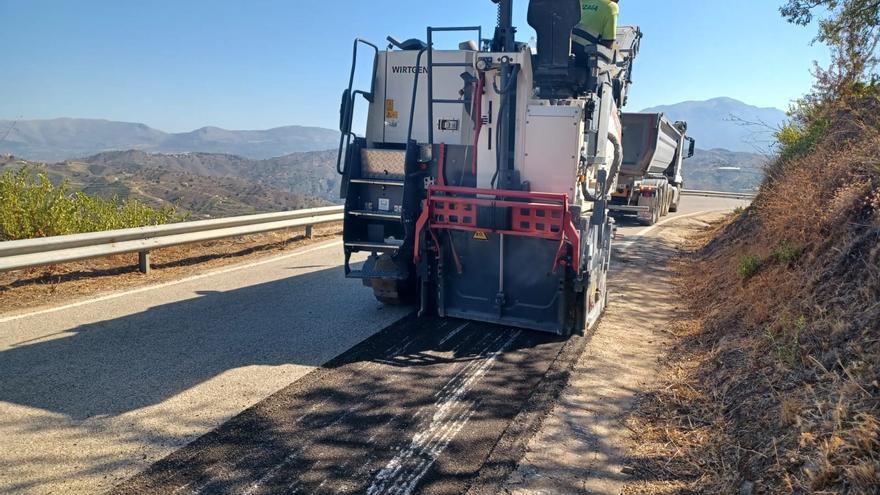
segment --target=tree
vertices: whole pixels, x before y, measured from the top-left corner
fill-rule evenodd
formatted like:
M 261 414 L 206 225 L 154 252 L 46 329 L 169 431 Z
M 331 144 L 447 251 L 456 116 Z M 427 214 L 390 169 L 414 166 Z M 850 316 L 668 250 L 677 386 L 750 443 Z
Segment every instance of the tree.
M 880 37 L 880 0 L 786 0 L 787 2 L 780 10 L 784 18 L 795 24 L 805 26 L 817 21 L 820 28 L 815 40 L 829 45 L 831 51 L 831 64 L 826 68 L 816 66 L 813 90 L 793 104 L 789 111 L 790 121 L 776 133 L 780 156 L 767 170 L 765 185 L 771 185 L 784 174 L 791 159 L 807 154 L 833 131 L 840 139 L 847 135 L 859 136 L 853 129 L 875 128 L 877 109 L 880 104 L 880 77 L 877 72 Z
M 866 29 L 875 33 L 880 25 L 880 0 L 788 0 L 787 4 L 780 9 L 783 16 L 790 22 L 805 26 L 811 24 L 816 17 L 816 11 L 824 12 L 819 22 L 820 31 L 817 37 L 819 41 L 835 44 L 839 42 L 842 34 L 847 31 L 860 30 Z
M 824 86 L 823 82 L 833 81 L 837 89 L 862 83 L 875 84 L 877 80 L 878 50 L 880 43 L 880 0 L 789 0 L 780 10 L 785 19 L 794 24 L 806 26 L 818 20 L 819 30 L 816 40 L 828 44 L 834 53 L 831 67 L 825 71 L 819 70 L 817 75 L 819 86 Z

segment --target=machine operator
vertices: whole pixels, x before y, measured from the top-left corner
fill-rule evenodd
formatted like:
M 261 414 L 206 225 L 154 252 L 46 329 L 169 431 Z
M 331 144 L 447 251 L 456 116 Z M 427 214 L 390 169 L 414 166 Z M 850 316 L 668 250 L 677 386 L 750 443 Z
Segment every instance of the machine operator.
M 608 48 L 613 49 L 616 37 L 618 15 L 619 11 L 618 0 L 580 0 L 581 8 L 581 21 L 573 30 L 573 41 L 581 46 L 596 45 L 600 44 Z

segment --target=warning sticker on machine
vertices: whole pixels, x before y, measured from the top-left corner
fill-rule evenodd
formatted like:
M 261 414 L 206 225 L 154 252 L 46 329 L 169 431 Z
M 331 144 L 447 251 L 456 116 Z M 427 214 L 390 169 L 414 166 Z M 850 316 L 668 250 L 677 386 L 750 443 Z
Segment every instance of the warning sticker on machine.
M 395 109 L 395 103 L 393 99 L 386 99 L 385 104 L 385 113 L 387 119 L 397 119 L 399 116 L 398 112 Z
M 476 240 L 484 241 L 488 241 L 489 239 L 488 234 L 485 232 L 481 231 L 477 231 L 476 233 L 475 231 L 473 238 Z

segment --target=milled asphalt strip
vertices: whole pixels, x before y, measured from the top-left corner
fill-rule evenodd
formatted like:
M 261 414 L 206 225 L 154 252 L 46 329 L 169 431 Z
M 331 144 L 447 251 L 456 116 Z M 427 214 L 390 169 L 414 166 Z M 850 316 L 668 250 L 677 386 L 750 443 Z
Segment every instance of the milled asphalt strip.
M 463 400 L 464 396 L 470 391 L 474 383 L 479 380 L 492 369 L 497 359 L 522 332 L 515 330 L 506 341 L 477 367 L 467 373 L 461 381 L 450 389 L 451 380 L 443 390 L 448 390 L 436 400 L 434 405 L 435 411 L 428 426 L 414 435 L 409 446 L 392 459 L 381 471 L 374 476 L 373 481 L 367 491 L 367 495 L 376 495 L 384 493 L 392 495 L 410 495 L 440 455 L 444 452 L 451 441 L 466 425 L 476 410 L 477 402 Z M 493 345 L 501 340 L 500 336 Z
M 545 374 L 568 343 L 553 336 L 478 323 L 454 323 L 436 318 L 417 319 L 411 316 L 371 338 L 147 470 L 114 490 L 118 494 L 198 493 L 206 495 L 250 493 L 256 495 L 283 493 L 334 494 L 460 494 L 480 469 L 499 438 L 538 388 L 545 389 Z M 310 418 L 300 419 L 307 410 Z M 321 400 L 319 408 L 310 407 Z
M 342 241 L 337 240 L 302 249 L 285 255 L 271 257 L 259 261 L 234 266 L 167 282 L 114 293 L 59 306 L 22 314 L 17 314 L 0 318 L 0 324 L 22 319 L 33 317 L 79 307 L 100 302 L 121 298 L 127 296 L 164 288 L 214 276 L 222 275 L 300 256 L 313 252 L 342 245 Z

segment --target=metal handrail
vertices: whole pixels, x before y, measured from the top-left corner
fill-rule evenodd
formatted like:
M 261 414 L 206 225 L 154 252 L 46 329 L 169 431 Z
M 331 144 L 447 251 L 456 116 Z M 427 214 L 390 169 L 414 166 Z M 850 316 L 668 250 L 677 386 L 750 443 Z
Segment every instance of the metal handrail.
M 418 96 L 418 87 L 422 56 L 429 48 L 422 48 L 417 55 L 414 76 L 412 98 L 410 104 L 410 111 L 407 136 L 407 147 L 412 139 L 412 132 L 415 113 L 417 94 Z M 429 121 L 429 127 L 431 125 Z
M 351 100 L 346 121 L 350 123 L 353 116 L 354 106 L 354 95 L 360 94 L 371 103 L 374 99 L 379 50 L 378 46 L 370 42 L 357 37 L 353 43 L 353 54 L 349 82 L 347 90 L 348 96 Z M 372 73 L 371 78 L 371 85 L 369 93 L 360 90 L 352 92 L 357 65 L 358 44 L 363 44 L 371 47 L 374 51 L 374 56 Z M 343 149 L 347 150 L 350 147 L 352 134 L 350 127 L 349 129 L 340 129 L 341 134 L 336 166 L 338 174 L 344 174 L 344 169 L 342 166 L 342 161 Z
M 0 242 L 0 272 L 64 263 L 119 254 L 138 252 L 141 272 L 149 272 L 149 250 L 180 245 L 300 227 L 305 227 L 307 236 L 311 238 L 313 226 L 343 221 L 344 206 L 330 206 L 308 209 L 234 217 L 80 234 Z M 692 190 L 682 190 L 683 195 L 738 199 L 754 199 L 757 193 Z
M 715 197 L 719 198 L 740 199 L 754 199 L 758 194 L 754 192 L 737 192 L 717 191 L 691 190 L 686 189 L 682 191 L 682 195 L 692 196 Z

